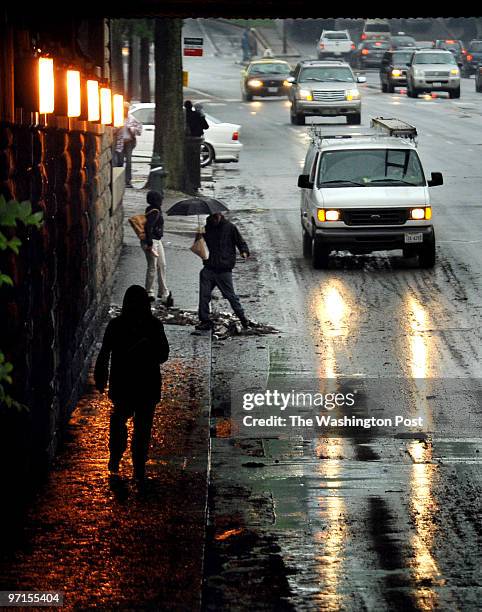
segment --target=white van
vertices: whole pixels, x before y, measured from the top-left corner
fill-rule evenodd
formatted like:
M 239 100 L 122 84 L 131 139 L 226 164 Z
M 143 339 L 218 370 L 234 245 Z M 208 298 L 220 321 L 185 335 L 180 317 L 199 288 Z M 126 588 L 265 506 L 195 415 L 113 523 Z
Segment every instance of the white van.
M 350 59 L 352 54 L 355 49 L 355 45 L 351 39 L 348 30 L 343 30 L 333 31 L 323 30 L 318 43 L 318 59 L 325 59 L 333 58 L 338 59 Z
M 444 184 L 442 174 L 435 171 L 427 182 L 417 151 L 415 141 L 417 133 L 414 127 L 396 119 L 372 119 L 372 133 L 361 135 L 323 135 L 318 127 L 313 127 L 311 133 L 312 139 L 306 156 L 303 172 L 297 181 L 301 190 L 301 216 L 303 252 L 306 257 L 312 257 L 313 268 L 327 268 L 331 251 L 342 250 L 357 254 L 370 253 L 376 251 L 402 249 L 404 257 L 418 256 L 420 267 L 431 268 L 435 263 L 435 237 L 428 187 Z
M 384 39 L 386 40 L 391 37 L 391 31 L 389 22 L 385 20 L 381 19 L 375 19 L 371 20 L 369 19 L 365 21 L 365 22 L 362 34 L 361 33 L 360 41 L 362 42 L 366 40 Z

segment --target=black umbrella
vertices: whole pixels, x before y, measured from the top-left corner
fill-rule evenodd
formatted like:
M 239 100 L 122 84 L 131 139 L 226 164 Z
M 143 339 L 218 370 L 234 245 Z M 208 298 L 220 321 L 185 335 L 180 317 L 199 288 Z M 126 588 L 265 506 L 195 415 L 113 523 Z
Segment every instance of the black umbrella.
M 213 198 L 202 196 L 184 199 L 177 202 L 166 212 L 168 216 L 178 215 L 179 216 L 204 215 L 213 214 L 219 212 L 224 212 L 229 210 L 225 204 L 219 200 Z

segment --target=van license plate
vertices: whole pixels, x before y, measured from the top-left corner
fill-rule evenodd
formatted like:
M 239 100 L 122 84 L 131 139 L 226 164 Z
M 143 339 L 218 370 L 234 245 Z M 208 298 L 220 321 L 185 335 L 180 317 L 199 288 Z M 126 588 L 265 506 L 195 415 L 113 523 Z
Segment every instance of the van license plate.
M 276 87 L 268 87 L 268 92 L 270 93 L 274 93 L 278 92 L 278 88 Z
M 405 233 L 404 237 L 404 241 L 406 244 L 417 243 L 423 243 L 423 234 L 421 233 Z
M 440 82 L 434 82 L 433 81 L 432 86 L 438 88 L 442 86 L 442 83 Z

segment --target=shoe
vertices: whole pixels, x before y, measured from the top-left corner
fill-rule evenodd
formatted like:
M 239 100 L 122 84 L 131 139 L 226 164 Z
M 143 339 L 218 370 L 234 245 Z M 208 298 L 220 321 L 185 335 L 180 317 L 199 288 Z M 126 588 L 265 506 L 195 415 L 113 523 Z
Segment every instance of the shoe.
M 204 331 L 207 330 L 212 330 L 213 326 L 213 323 L 209 320 L 207 321 L 202 321 L 197 325 L 195 327 L 196 330 Z
M 116 476 L 119 472 L 119 463 L 116 462 L 111 459 L 110 459 L 108 463 L 108 468 L 110 475 Z
M 161 304 L 167 307 L 168 308 L 172 307 L 174 305 L 174 301 L 172 296 L 172 292 L 169 292 L 168 296 L 164 298 L 163 299 L 160 295 L 159 297 L 161 301 Z
M 241 326 L 242 324 L 243 329 L 248 329 L 250 325 L 250 324 L 249 320 L 244 317 L 242 318 L 240 318 Z

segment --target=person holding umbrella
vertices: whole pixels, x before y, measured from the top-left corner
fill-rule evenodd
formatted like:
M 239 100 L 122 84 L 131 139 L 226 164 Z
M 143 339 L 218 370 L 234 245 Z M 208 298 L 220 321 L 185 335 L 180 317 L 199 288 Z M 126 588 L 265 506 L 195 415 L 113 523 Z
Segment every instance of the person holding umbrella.
M 248 328 L 250 323 L 246 317 L 242 306 L 234 288 L 232 274 L 236 261 L 236 247 L 244 259 L 248 258 L 250 254 L 248 246 L 236 226 L 225 218 L 222 212 L 228 210 L 224 203 L 215 199 L 201 196 L 180 201 L 175 204 L 168 211 L 167 215 L 202 215 L 209 214 L 206 222 L 204 238 L 209 251 L 209 257 L 203 262 L 204 266 L 200 273 L 199 306 L 198 313 L 200 322 L 195 328 L 199 330 L 212 330 L 213 324 L 210 318 L 210 303 L 213 289 L 218 287 L 223 297 L 228 300 L 234 312 L 239 319 L 244 329 Z

